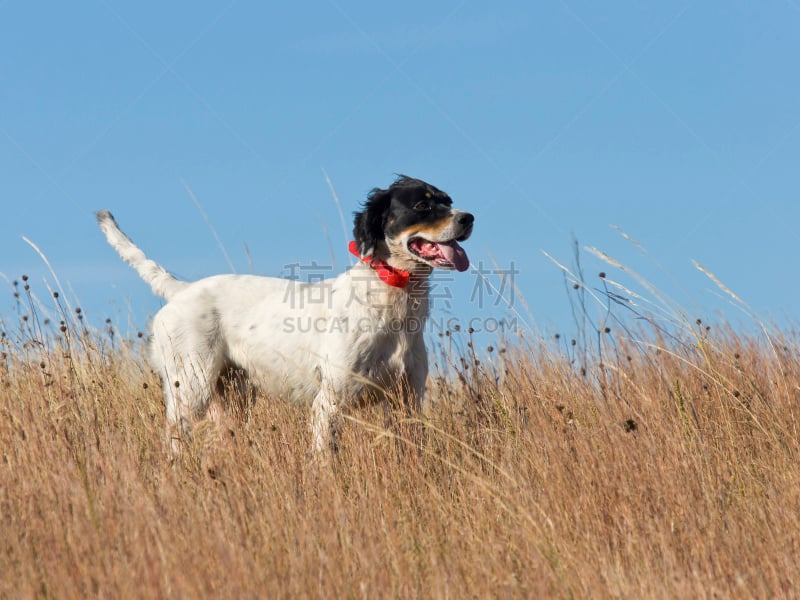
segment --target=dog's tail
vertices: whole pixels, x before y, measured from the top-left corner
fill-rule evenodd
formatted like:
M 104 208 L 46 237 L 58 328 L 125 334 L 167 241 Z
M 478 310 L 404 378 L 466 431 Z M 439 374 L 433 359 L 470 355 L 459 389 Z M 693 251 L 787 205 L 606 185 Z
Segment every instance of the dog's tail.
M 101 210 L 96 213 L 99 226 L 111 246 L 116 250 L 123 260 L 135 269 L 144 280 L 149 284 L 156 295 L 169 299 L 189 285 L 188 283 L 177 279 L 156 262 L 150 259 L 122 232 L 112 214 L 107 210 Z

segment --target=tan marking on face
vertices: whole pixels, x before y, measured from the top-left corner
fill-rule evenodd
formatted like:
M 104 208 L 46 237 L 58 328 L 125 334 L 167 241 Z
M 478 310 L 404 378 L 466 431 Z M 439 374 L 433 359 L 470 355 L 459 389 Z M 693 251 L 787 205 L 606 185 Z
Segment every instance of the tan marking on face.
M 432 223 L 412 226 L 400 232 L 396 237 L 399 238 L 408 238 L 420 236 L 431 241 L 450 241 L 442 238 L 443 232 L 452 225 L 452 216 L 446 216 Z
M 389 252 L 389 256 L 387 261 L 391 266 L 409 271 L 419 275 L 426 276 L 432 272 L 432 266 L 414 255 L 407 249 L 403 239 L 399 238 L 391 240 L 387 239 L 386 242 Z
M 425 195 L 425 196 L 427 199 L 431 199 L 432 198 L 432 194 L 430 192 L 426 192 Z

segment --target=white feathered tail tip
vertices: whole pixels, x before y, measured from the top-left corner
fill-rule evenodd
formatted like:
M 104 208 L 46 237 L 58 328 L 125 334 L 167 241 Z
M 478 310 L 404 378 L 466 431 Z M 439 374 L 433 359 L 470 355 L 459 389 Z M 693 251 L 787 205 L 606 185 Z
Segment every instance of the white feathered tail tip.
M 177 279 L 159 264 L 149 258 L 122 232 L 113 216 L 109 211 L 104 209 L 96 213 L 98 223 L 108 242 L 118 253 L 123 260 L 137 271 L 144 281 L 148 283 L 155 294 L 168 300 L 186 287 L 188 283 Z

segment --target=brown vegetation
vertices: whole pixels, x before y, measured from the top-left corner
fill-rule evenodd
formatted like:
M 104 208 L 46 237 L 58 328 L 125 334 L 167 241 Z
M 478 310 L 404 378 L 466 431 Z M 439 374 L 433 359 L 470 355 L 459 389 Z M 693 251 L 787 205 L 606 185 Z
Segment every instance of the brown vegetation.
M 692 323 L 668 331 L 650 318 L 638 331 L 601 327 L 586 340 L 545 342 L 522 339 L 475 354 L 465 343 L 458 367 L 431 381 L 432 406 L 422 421 L 379 407 L 353 410 L 341 426 L 338 454 L 324 461 L 311 455 L 307 409 L 260 397 L 254 405 L 227 412 L 220 424 L 201 427 L 174 465 L 164 449 L 160 383 L 141 361 L 141 340 L 120 341 L 108 332 L 91 332 L 65 307 L 62 324 L 42 322 L 28 291 L 20 291 L 18 314 L 4 321 L 0 368 L 0 587 L 1 597 L 389 597 L 416 598 L 537 597 L 788 597 L 797 594 L 800 550 L 800 354 L 795 336 L 779 332 L 739 335 L 727 327 Z

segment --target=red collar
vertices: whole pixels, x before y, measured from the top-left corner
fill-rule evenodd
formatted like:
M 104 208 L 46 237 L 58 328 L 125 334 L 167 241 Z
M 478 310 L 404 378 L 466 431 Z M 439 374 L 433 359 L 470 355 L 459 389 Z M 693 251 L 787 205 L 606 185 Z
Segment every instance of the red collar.
M 362 257 L 359 251 L 358 245 L 356 241 L 349 242 L 349 252 L 370 266 L 382 281 L 391 286 L 399 288 L 405 288 L 408 284 L 411 277 L 411 272 L 395 268 L 389 265 L 383 260 L 374 258 L 370 256 L 366 257 Z

